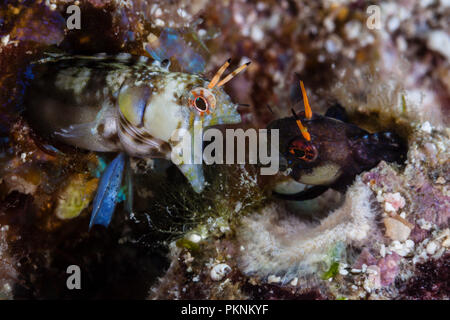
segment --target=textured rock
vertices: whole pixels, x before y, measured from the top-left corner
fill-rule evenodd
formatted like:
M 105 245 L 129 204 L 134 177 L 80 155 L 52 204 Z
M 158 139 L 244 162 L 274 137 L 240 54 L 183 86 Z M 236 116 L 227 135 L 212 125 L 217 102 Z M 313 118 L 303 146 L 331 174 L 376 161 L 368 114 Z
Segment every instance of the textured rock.
M 393 218 L 388 217 L 384 219 L 384 224 L 386 228 L 386 236 L 387 236 L 393 240 L 404 241 L 408 238 L 411 232 L 411 228 L 402 222 L 398 220 Z

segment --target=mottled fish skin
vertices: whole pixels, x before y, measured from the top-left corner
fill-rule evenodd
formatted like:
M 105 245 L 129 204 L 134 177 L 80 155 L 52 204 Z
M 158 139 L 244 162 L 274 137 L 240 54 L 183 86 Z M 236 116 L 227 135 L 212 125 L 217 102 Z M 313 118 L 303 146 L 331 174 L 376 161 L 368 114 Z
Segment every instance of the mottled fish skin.
M 125 151 L 129 156 L 171 159 L 171 149 L 179 142 L 170 140 L 175 129 L 185 129 L 193 135 L 195 121 L 202 121 L 202 127 L 218 124 L 237 123 L 241 121 L 237 108 L 223 89 L 216 87 L 210 90 L 215 95 L 216 105 L 210 114 L 201 114 L 189 104 L 192 89 L 199 87 L 207 87 L 209 80 L 199 75 L 170 71 L 167 63 L 127 54 L 123 54 L 113 57 L 100 54 L 95 56 L 77 56 L 55 55 L 41 60 L 33 65 L 34 79 L 26 95 L 26 118 L 40 134 L 80 148 L 101 152 L 116 152 Z M 203 191 L 204 180 L 201 166 L 187 166 L 181 163 L 180 168 L 196 191 Z

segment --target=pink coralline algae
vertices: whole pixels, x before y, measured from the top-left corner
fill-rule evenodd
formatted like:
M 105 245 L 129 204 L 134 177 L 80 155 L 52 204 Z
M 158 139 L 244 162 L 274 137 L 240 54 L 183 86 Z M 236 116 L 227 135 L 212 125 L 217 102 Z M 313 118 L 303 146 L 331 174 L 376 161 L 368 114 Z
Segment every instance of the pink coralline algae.
M 356 261 L 353 266 L 353 268 L 360 269 L 362 268 L 363 264 L 365 264 L 367 266 L 376 264 L 376 260 L 374 256 L 371 254 L 367 248 L 364 248 Z
M 401 256 L 400 256 L 394 252 L 394 253 L 391 254 L 379 260 L 377 264 L 380 269 L 381 277 L 381 285 L 383 286 L 387 286 L 391 284 L 395 279 L 399 271 L 399 267 L 398 265 L 401 259 Z

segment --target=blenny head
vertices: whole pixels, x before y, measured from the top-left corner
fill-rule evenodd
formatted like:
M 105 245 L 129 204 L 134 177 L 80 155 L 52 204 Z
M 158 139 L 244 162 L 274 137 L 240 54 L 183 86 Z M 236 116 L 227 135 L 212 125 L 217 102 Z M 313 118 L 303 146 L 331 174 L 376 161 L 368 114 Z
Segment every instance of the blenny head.
M 290 168 L 301 166 L 306 168 L 312 166 L 318 158 L 319 152 L 316 136 L 312 136 L 308 129 L 320 116 L 312 113 L 306 94 L 302 80 L 300 83 L 303 95 L 305 107 L 305 111 L 298 113 L 291 109 L 293 116 L 291 117 L 275 120 L 268 127 L 268 129 L 278 129 L 280 134 L 280 164 L 285 167 Z
M 339 120 L 331 111 L 324 115 L 315 114 L 311 110 L 302 80 L 300 82 L 305 108 L 304 112 L 297 113 L 292 109 L 293 116 L 273 121 L 268 128 L 279 130 L 279 139 L 280 165 L 289 171 L 291 177 L 303 184 L 328 186 L 341 190 L 351 183 L 356 175 L 375 166 L 382 160 L 390 162 L 396 161 L 401 162 L 405 154 L 405 148 L 401 138 L 391 132 L 370 133 L 353 124 Z
M 168 64 L 162 66 L 158 63 L 140 72 L 140 75 L 124 82 L 118 93 L 118 104 L 120 116 L 124 119 L 127 125 L 136 128 L 137 133 L 147 133 L 156 138 L 168 142 L 173 132 L 177 129 L 192 129 L 194 121 L 201 121 L 204 127 L 219 124 L 237 123 L 241 121 L 237 108 L 237 104 L 232 103 L 231 99 L 224 91 L 222 86 L 247 67 L 249 63 L 244 64 L 222 80 L 220 78 L 230 62 L 229 59 L 218 71 L 210 82 L 199 75 L 168 71 Z
M 237 110 L 238 105 L 233 103 L 223 89 L 223 85 L 248 66 L 250 62 L 243 65 L 222 79 L 221 78 L 230 63 L 230 58 L 221 67 L 210 81 L 199 75 L 179 72 L 168 72 L 169 65 L 157 62 L 143 72 L 141 71 L 139 77 L 125 81 L 120 90 L 118 96 L 119 115 L 121 123 L 119 137 L 129 154 L 148 156 L 151 148 L 151 156 L 155 157 L 155 145 L 162 146 L 158 149 L 173 150 L 180 140 L 179 134 L 180 130 L 186 130 L 193 138 L 195 130 L 218 124 L 231 124 L 241 122 L 241 117 Z M 203 176 L 200 165 L 184 164 L 178 166 L 189 180 L 196 191 L 201 191 L 203 187 Z M 145 141 L 149 145 L 148 151 L 140 145 L 138 146 L 130 136 Z M 170 159 L 172 155 L 167 151 L 162 153 L 165 158 Z

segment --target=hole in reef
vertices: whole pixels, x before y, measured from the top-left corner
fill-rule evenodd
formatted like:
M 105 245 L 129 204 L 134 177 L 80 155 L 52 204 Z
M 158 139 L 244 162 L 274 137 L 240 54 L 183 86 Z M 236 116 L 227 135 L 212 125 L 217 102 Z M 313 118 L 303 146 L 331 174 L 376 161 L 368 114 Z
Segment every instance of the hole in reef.
M 340 207 L 344 200 L 345 194 L 339 192 L 331 189 L 328 189 L 325 193 L 315 198 L 310 200 L 300 201 L 285 201 L 284 205 L 286 209 L 289 213 L 293 214 L 301 220 L 306 222 L 319 223 L 323 219 L 327 217 L 331 212 Z

